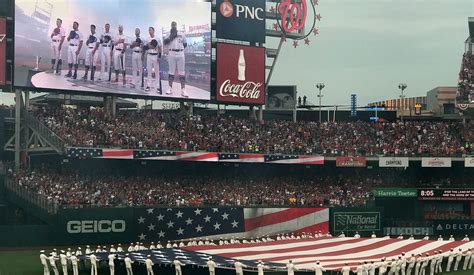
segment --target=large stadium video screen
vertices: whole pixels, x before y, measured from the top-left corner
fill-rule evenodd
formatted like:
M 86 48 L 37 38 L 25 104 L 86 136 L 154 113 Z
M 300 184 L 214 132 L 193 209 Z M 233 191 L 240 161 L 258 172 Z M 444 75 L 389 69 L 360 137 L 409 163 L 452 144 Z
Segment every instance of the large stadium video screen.
M 14 86 L 33 88 L 37 90 L 51 89 L 65 91 L 101 94 L 117 94 L 121 96 L 140 97 L 156 97 L 160 99 L 179 99 L 210 100 L 211 28 L 211 3 L 197 0 L 63 0 L 15 0 L 15 49 Z

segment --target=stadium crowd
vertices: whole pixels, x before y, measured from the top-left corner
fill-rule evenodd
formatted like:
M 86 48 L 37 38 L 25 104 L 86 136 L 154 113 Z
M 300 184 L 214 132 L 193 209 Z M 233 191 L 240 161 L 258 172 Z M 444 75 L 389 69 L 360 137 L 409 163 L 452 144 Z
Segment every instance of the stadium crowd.
M 210 116 L 200 115 L 188 116 L 183 114 L 146 111 L 131 111 L 119 112 L 116 117 L 106 117 L 102 109 L 82 110 L 67 108 L 43 109 L 37 111 L 37 118 L 65 140 L 69 146 L 110 147 L 177 150 L 186 151 L 210 151 L 217 152 L 285 154 L 322 154 L 328 156 L 343 155 L 434 156 L 452 156 L 470 153 L 474 139 L 472 125 L 464 125 L 460 122 L 438 121 L 383 122 L 379 123 L 357 122 L 335 122 L 318 124 L 313 122 L 270 121 L 260 122 L 228 116 Z
M 59 205 L 85 205 L 110 207 L 123 206 L 166 205 L 176 206 L 197 205 L 245 206 L 361 206 L 373 200 L 372 191 L 374 187 L 419 187 L 439 185 L 448 187 L 462 186 L 457 179 L 444 180 L 436 176 L 432 178 L 418 178 L 402 173 L 398 170 L 386 169 L 379 172 L 368 172 L 362 173 L 347 171 L 312 174 L 298 176 L 290 173 L 283 176 L 264 173 L 260 175 L 220 174 L 193 173 L 179 174 L 172 173 L 164 174 L 157 172 L 158 175 L 121 175 L 109 172 L 97 173 L 85 173 L 75 169 L 51 169 L 44 168 L 35 170 L 9 171 L 9 176 L 14 183 L 54 202 Z
M 122 206 L 165 205 L 179 206 L 186 205 L 246 205 L 268 205 L 272 206 L 289 205 L 305 205 L 309 206 L 330 205 L 365 205 L 371 198 L 371 191 L 374 184 L 380 183 L 380 179 L 365 179 L 361 177 L 339 178 L 332 176 L 322 176 L 311 180 L 292 177 L 259 177 L 250 179 L 242 177 L 200 176 L 187 175 L 177 176 L 131 177 L 107 175 L 103 176 L 85 176 L 73 171 L 65 172 L 58 172 L 50 170 L 21 171 L 10 174 L 15 182 L 24 187 L 61 205 Z
M 464 54 L 463 57 L 461 68 L 459 76 L 458 88 L 458 92 L 457 96 L 461 99 L 462 102 L 469 102 L 474 100 L 474 98 L 471 98 L 471 95 L 474 91 L 474 61 L 473 63 L 474 56 L 470 54 Z

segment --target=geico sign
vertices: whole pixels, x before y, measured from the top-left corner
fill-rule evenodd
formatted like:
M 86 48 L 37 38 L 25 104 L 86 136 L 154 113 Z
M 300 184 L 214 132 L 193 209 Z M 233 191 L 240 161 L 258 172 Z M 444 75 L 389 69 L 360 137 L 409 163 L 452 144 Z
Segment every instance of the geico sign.
M 124 232 L 126 228 L 126 222 L 123 220 L 84 220 L 80 221 L 78 220 L 74 220 L 67 223 L 67 232 L 71 234 L 86 233 L 108 233 L 112 232 L 117 233 Z

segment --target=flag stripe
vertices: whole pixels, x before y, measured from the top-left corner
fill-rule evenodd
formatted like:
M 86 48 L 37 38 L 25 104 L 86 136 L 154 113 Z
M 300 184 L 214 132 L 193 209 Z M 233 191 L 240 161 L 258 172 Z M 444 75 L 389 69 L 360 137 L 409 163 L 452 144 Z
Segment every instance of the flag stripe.
M 289 209 L 290 208 L 244 208 L 244 216 L 246 219 L 250 219 L 270 214 L 275 213 Z
M 245 227 L 246 231 L 250 231 L 260 227 L 272 225 L 290 221 L 312 213 L 324 210 L 323 208 L 292 208 L 282 211 L 278 212 L 261 216 L 255 218 L 245 219 Z
M 257 256 L 261 258 L 260 254 L 261 255 L 268 252 L 268 249 L 264 250 L 254 250 L 248 249 L 245 251 L 234 253 L 221 253 L 218 255 L 225 257 L 236 258 L 234 257 L 240 258 L 246 256 L 253 255 Z M 310 249 L 330 247 L 334 247 L 334 243 L 328 243 L 312 244 L 310 243 L 306 246 L 301 246 L 297 247 L 296 250 L 302 250 L 302 249 L 306 250 Z M 279 249 L 273 248 L 271 251 L 274 253 L 285 253 L 295 251 L 295 249 L 296 248 L 291 247 L 283 247 Z M 349 239 L 342 242 L 338 242 L 338 244 L 350 244 L 354 243 L 358 241 L 357 239 Z
M 113 149 L 104 149 L 102 150 L 103 158 L 128 158 L 132 159 L 133 157 L 133 150 L 129 150 Z

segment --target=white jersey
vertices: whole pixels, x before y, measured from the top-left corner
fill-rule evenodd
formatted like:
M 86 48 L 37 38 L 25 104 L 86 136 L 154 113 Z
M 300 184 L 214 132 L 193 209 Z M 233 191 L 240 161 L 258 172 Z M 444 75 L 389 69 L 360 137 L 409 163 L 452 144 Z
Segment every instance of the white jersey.
M 87 44 L 85 45 L 89 48 L 95 48 L 98 42 L 99 44 L 100 40 L 97 34 L 90 34 L 87 40 L 86 41 Z
M 167 45 L 170 50 L 183 50 L 185 49 L 184 44 L 187 43 L 185 34 L 182 32 L 178 31 L 176 38 L 175 38 Z
M 323 275 L 323 272 L 327 271 L 320 265 L 317 265 L 314 267 L 315 275 Z
M 237 261 L 237 262 L 234 263 L 234 265 L 236 273 L 243 274 L 243 269 L 244 265 L 241 263 Z
M 158 53 L 158 49 L 156 49 L 160 47 L 162 47 L 162 43 L 160 39 L 155 36 L 153 37 L 149 36 L 146 41 L 146 44 L 149 44 L 152 40 L 156 40 L 157 41 L 157 48 L 153 48 L 149 48 L 147 52 L 147 53 L 152 54 L 156 54 Z
M 260 262 L 257 266 L 258 275 L 264 275 L 264 270 L 265 266 L 261 263 Z
M 287 265 L 287 274 L 290 275 L 294 275 L 295 268 L 294 264 L 290 263 L 288 264 Z
M 150 260 L 152 259 L 147 259 L 145 260 L 146 268 L 148 269 L 152 269 L 153 264 L 154 265 L 152 261 Z
M 40 256 L 41 264 L 46 265 L 47 265 L 47 263 L 48 257 L 44 254 L 40 254 Z
M 81 32 L 79 31 L 75 31 L 75 36 L 71 38 L 68 42 L 68 44 L 73 46 L 77 46 L 79 45 L 82 40 L 83 42 L 83 36 Z
M 109 32 L 105 32 L 101 34 L 101 45 L 105 47 L 110 47 L 112 44 L 112 40 L 114 36 L 110 31 Z M 107 36 L 110 38 L 109 41 L 110 42 L 104 42 L 104 37 Z
M 184 264 L 183 264 L 178 260 L 174 260 L 173 263 L 175 267 L 176 270 L 181 270 L 181 266 L 184 266 Z
M 96 265 L 97 259 L 95 255 L 93 253 L 92 255 L 91 253 L 90 258 L 91 265 Z
M 209 271 L 215 271 L 215 269 L 217 266 L 215 262 L 211 260 L 210 259 L 207 263 L 207 265 L 209 269 Z
M 113 254 L 109 254 L 108 257 L 109 262 L 109 266 L 114 266 L 115 255 Z
M 53 267 L 53 266 L 56 267 L 55 259 L 54 256 L 49 256 L 49 259 L 48 257 L 50 264 L 50 266 Z
M 58 34 L 53 35 L 51 39 L 52 39 L 52 42 L 60 42 L 62 38 L 66 36 L 66 32 L 64 28 L 64 27 L 60 26 L 62 27 L 59 27 L 60 30 Z
M 117 34 L 113 39 L 115 47 L 115 49 L 120 50 L 124 50 L 125 46 L 125 42 L 126 44 L 127 42 L 126 38 L 124 34 Z M 123 38 L 123 42 L 120 43 L 117 43 L 120 40 L 122 40 Z M 117 44 L 115 44 L 116 42 Z
M 67 256 L 64 254 L 60 254 L 60 259 L 61 265 L 67 265 Z
M 74 255 L 72 255 L 70 259 L 73 266 L 77 266 L 78 262 L 78 260 L 76 256 Z
M 127 268 L 131 268 L 131 264 L 133 263 L 129 257 L 127 257 L 124 259 L 125 267 Z
M 136 45 L 131 49 L 135 52 L 141 52 L 142 48 L 142 47 L 144 44 L 144 39 L 141 37 L 135 37 L 135 40 L 131 41 L 131 44 L 135 42 L 136 42 L 137 39 L 140 39 L 141 40 L 141 44 L 137 45 Z M 152 249 L 151 247 L 150 245 L 150 249 Z M 154 248 L 154 245 L 153 246 Z
M 349 266 L 345 266 L 343 267 L 342 267 L 341 271 L 342 275 L 350 275 L 350 268 Z

